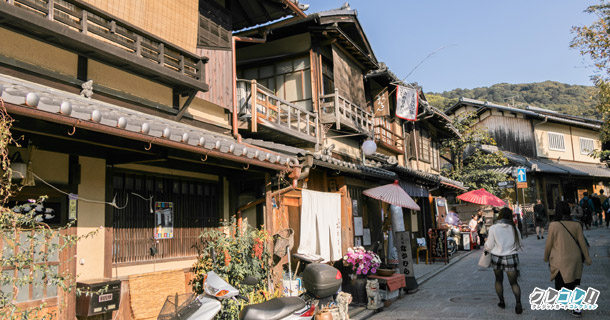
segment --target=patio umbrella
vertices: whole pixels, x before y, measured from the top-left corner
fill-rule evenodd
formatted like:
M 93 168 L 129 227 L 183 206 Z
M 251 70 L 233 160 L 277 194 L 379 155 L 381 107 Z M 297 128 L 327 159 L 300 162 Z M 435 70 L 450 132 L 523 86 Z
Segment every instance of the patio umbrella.
M 464 201 L 482 205 L 501 206 L 505 206 L 506 204 L 504 201 L 490 193 L 483 188 L 471 191 L 457 196 L 457 198 Z
M 363 191 L 363 194 L 372 198 L 394 205 L 414 210 L 420 210 L 420 208 L 415 202 L 399 185 L 397 180 L 395 180 L 394 183 L 381 186 L 369 189 Z

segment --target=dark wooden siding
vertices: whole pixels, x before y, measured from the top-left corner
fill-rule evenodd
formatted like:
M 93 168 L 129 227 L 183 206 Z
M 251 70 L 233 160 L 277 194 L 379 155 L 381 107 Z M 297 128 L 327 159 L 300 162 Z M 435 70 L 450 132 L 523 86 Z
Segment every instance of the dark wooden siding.
M 496 141 L 498 147 L 502 150 L 513 152 L 528 157 L 536 157 L 536 144 L 531 121 L 527 119 L 504 116 L 490 116 L 478 123 L 478 126 L 482 127 L 486 127 L 489 133 Z
M 334 85 L 339 90 L 339 94 L 347 99 L 361 108 L 366 108 L 366 102 L 364 94 L 364 86 L 362 70 L 349 60 L 347 56 L 337 49 L 333 48 L 333 65 Z
M 130 263 L 184 257 L 193 257 L 198 254 L 194 246 L 200 234 L 207 228 L 217 227 L 220 215 L 219 202 L 219 188 L 218 183 L 180 178 L 174 178 L 144 174 L 121 172 L 115 174 L 113 178 L 113 192 L 116 196 L 117 203 L 126 204 L 124 209 L 113 209 L 113 263 Z M 152 211 L 157 201 L 173 202 L 173 219 L 174 235 L 172 239 L 162 239 L 157 242 L 158 253 L 154 257 L 150 255 L 150 247 L 156 244 L 152 241 L 155 224 L 155 215 Z M 148 199 L 152 196 L 152 202 L 143 199 Z
M 209 61 L 206 65 L 206 77 L 205 81 L 209 84 L 209 92 L 199 92 L 197 95 L 198 98 L 205 100 L 220 106 L 226 109 L 232 110 L 232 85 L 233 87 L 232 66 L 233 62 L 232 57 L 232 52 L 229 50 L 221 50 L 205 49 L 199 48 L 197 50 L 197 54 L 208 57 Z

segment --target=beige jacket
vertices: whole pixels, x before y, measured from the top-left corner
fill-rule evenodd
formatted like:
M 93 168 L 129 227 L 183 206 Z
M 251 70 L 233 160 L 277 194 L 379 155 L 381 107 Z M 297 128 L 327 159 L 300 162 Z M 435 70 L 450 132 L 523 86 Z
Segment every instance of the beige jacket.
M 585 263 L 589 266 L 592 262 L 588 252 L 582 228 L 579 222 L 566 220 L 550 222 L 546 243 L 544 257 L 544 261 L 550 263 L 551 281 L 555 278 L 558 272 L 560 272 L 565 283 L 571 283 L 577 279 L 581 279 L 583 266 L 581 255 L 581 250 L 585 257 Z M 578 243 L 568 234 L 568 230 L 577 239 Z M 560 223 L 564 223 L 565 229 Z

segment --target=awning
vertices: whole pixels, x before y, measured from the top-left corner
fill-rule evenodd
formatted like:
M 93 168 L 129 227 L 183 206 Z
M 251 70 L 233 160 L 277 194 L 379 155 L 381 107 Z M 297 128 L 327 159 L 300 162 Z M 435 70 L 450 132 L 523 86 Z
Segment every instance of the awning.
M 428 197 L 429 193 L 428 189 L 422 185 L 403 180 L 398 181 L 401 188 L 402 187 L 409 196 L 416 197 Z
M 591 164 L 568 162 L 557 162 L 549 160 L 532 160 L 533 165 L 538 165 L 533 171 L 540 172 L 544 172 L 561 173 L 576 176 L 610 178 L 610 168 L 603 164 Z
M 467 188 L 465 188 L 462 182 L 458 181 L 439 175 L 440 180 L 440 184 L 443 186 L 448 187 L 455 189 L 459 191 L 467 191 Z
M 298 164 L 297 158 L 273 152 L 244 143 L 238 142 L 231 137 L 222 135 L 179 122 L 96 100 L 84 98 L 79 95 L 59 90 L 6 75 L 0 73 L 0 96 L 4 101 L 5 107 L 9 113 L 48 121 L 102 133 L 131 139 L 162 146 L 258 166 L 276 170 L 285 170 Z

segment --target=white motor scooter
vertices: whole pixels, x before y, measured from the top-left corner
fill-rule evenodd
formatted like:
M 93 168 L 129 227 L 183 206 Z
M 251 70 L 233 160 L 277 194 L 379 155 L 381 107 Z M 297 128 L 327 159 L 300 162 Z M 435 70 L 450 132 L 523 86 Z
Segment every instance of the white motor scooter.
M 314 299 L 320 302 L 329 301 L 340 288 L 342 281 L 341 273 L 334 267 L 323 264 L 314 263 L 307 266 L 303 272 L 303 280 L 308 298 L 307 301 L 300 297 L 284 297 L 272 299 L 261 303 L 244 306 L 239 315 L 239 320 L 308 320 L 314 317 L 316 309 Z M 170 318 L 160 315 L 158 319 L 187 320 L 211 320 L 221 311 L 221 300 L 239 298 L 248 301 L 246 297 L 241 296 L 238 290 L 232 286 L 211 270 L 207 275 L 203 285 L 205 293 L 194 299 L 184 310 L 189 310 L 180 315 L 176 312 Z M 255 285 L 259 281 L 253 277 L 246 277 L 243 283 L 247 285 Z
M 240 298 L 248 302 L 248 299 L 240 295 L 238 290 L 232 286 L 214 272 L 210 270 L 204 282 L 204 293 L 196 297 L 182 312 L 178 310 L 169 316 L 160 314 L 158 319 L 186 320 L 211 320 L 220 312 L 222 304 L 220 300 Z M 273 299 L 259 304 L 247 306 L 246 311 L 239 314 L 241 320 L 257 320 L 259 319 L 274 320 L 310 319 L 314 316 L 315 306 L 306 304 L 304 300 L 298 297 L 285 297 Z M 244 283 L 251 285 L 257 283 L 257 280 L 251 277 L 247 277 Z M 196 309 L 194 312 L 186 311 Z
M 206 320 L 213 319 L 221 309 L 221 300 L 239 297 L 248 300 L 240 296 L 238 290 L 230 285 L 214 272 L 210 270 L 204 282 L 204 293 L 198 296 L 187 304 L 180 307 L 177 306 L 178 302 L 174 303 L 171 301 L 166 301 L 166 305 L 169 302 L 169 306 L 164 305 L 157 319 L 160 320 Z M 178 300 L 178 295 L 175 299 Z M 170 312 L 165 312 L 166 309 Z

